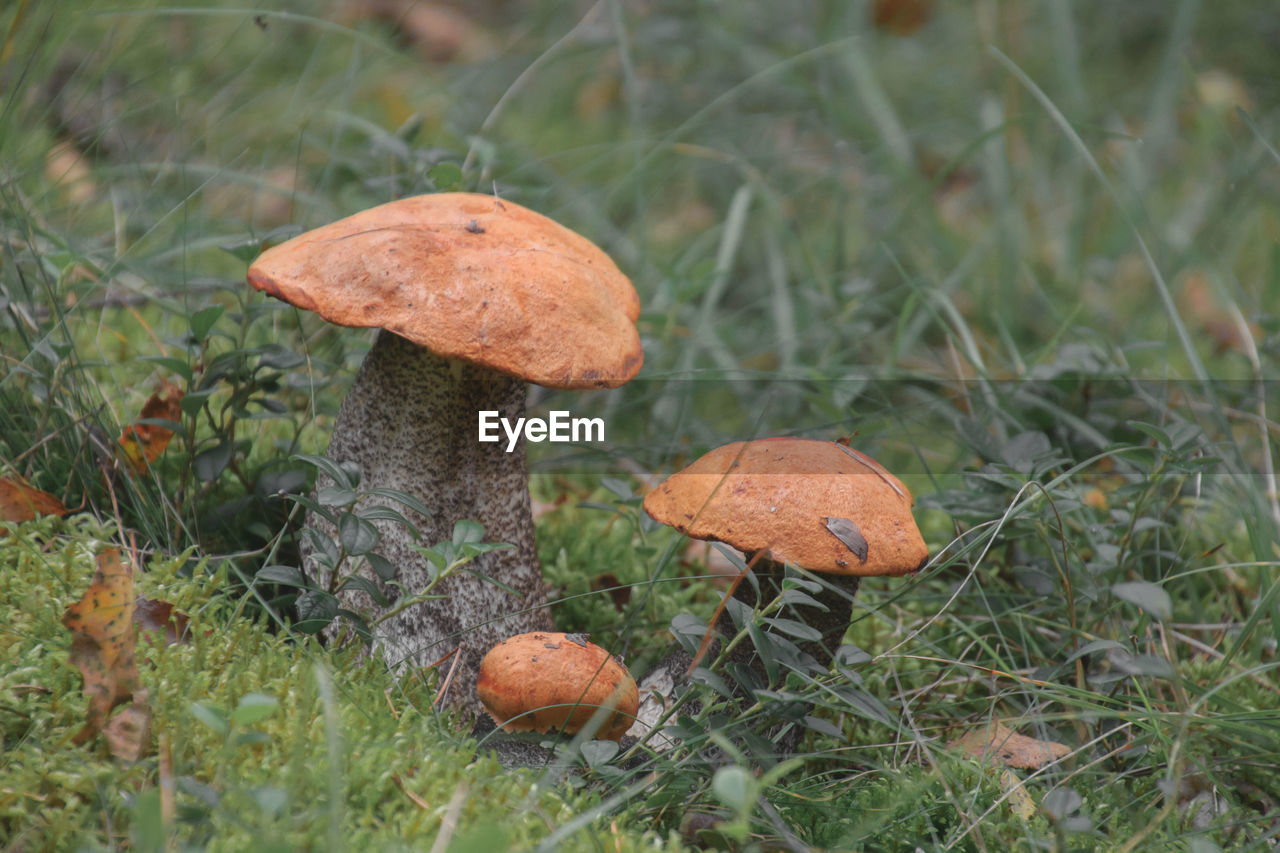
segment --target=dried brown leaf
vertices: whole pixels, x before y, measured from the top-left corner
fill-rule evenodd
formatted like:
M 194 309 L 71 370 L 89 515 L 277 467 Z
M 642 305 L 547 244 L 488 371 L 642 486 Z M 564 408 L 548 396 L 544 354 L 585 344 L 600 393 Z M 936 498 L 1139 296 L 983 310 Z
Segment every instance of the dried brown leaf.
M 147 689 L 141 689 L 133 691 L 133 700 L 130 705 L 110 718 L 103 730 L 103 734 L 112 755 L 124 761 L 136 762 L 146 753 L 150 742 L 151 712 L 149 706 Z
M 174 434 L 172 430 L 160 425 L 136 423 L 125 428 L 118 440 L 125 463 L 134 473 L 141 473 L 164 452 Z M 141 410 L 139 420 L 150 419 L 181 420 L 182 414 L 180 404 L 183 394 L 179 387 L 166 381 L 162 381 L 160 390 L 152 394 Z
M 826 529 L 839 540 L 863 563 L 867 561 L 869 550 L 868 544 L 857 525 L 851 519 L 836 517 L 826 517 L 825 522 Z
M 65 515 L 68 510 L 57 498 L 32 486 L 19 476 L 0 477 L 0 520 L 16 522 L 30 521 L 39 515 Z
M 118 548 L 103 550 L 97 557 L 97 570 L 89 587 L 80 601 L 70 606 L 62 618 L 64 626 L 73 633 L 69 659 L 83 673 L 84 693 L 89 699 L 85 725 L 74 739 L 74 743 L 84 743 L 104 728 L 110 710 L 131 698 L 140 683 L 134 655 L 135 649 L 133 571 L 131 563 L 122 559 Z
M 185 641 L 189 630 L 189 618 L 183 613 L 176 610 L 170 602 L 159 600 L 151 600 L 143 596 L 138 596 L 135 602 L 134 617 L 138 630 L 163 631 L 166 644 L 171 645 Z
M 931 17 L 933 9 L 933 0 L 873 0 L 873 23 L 876 28 L 896 36 L 909 36 L 925 25 Z
M 591 589 L 596 592 L 606 590 L 614 606 L 619 612 L 623 612 L 631 597 L 631 587 L 623 584 L 613 573 L 606 573 L 592 580 Z

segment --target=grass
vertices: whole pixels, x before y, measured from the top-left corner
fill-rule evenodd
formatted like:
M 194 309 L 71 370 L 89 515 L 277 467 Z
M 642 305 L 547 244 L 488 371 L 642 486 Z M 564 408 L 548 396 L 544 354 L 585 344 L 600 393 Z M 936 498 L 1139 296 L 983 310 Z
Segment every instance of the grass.
M 750 849 L 1269 849 L 1280 833 L 1277 527 L 1274 400 L 1280 301 L 1280 144 L 1274 16 L 1250 3 L 938 4 L 931 22 L 906 38 L 872 29 L 865 3 L 754 7 L 699 4 L 472 4 L 459 60 L 427 61 L 409 23 L 358 17 L 359 3 L 242 7 L 19 2 L 0 15 L 0 234 L 0 463 L 78 511 L 12 528 L 0 543 L 0 835 L 10 849 L 218 848 L 650 849 L 705 845 Z M 641 292 L 646 369 L 610 395 L 538 395 L 532 405 L 606 417 L 610 441 L 602 448 L 533 448 L 540 553 L 562 630 L 586 630 L 642 673 L 680 636 L 694 638 L 719 597 L 705 564 L 638 510 L 639 472 L 668 472 L 713 446 L 758 435 L 848 436 L 910 485 L 934 562 L 917 577 L 864 584 L 846 642 L 862 651 L 822 678 L 792 677 L 743 720 L 724 716 L 712 677 L 700 688 L 705 710 L 677 718 L 686 752 L 631 766 L 585 749 L 580 773 L 500 771 L 457 717 L 432 712 L 433 678 L 405 680 L 288 631 L 289 597 L 255 598 L 243 582 L 265 564 L 297 562 L 291 504 L 277 493 L 304 490 L 312 471 L 290 457 L 323 451 L 339 401 L 370 339 L 247 291 L 244 267 L 277 229 L 313 226 L 400 195 L 452 188 L 496 190 L 584 232 L 616 257 Z M 94 548 L 133 537 L 146 556 L 143 586 L 194 617 L 190 644 L 147 647 L 142 677 L 154 704 L 156 749 L 133 765 L 111 759 L 99 742 L 73 746 L 85 707 L 59 615 L 87 586 Z M 164 379 L 185 391 L 174 442 L 143 474 L 117 467 L 111 445 Z M 1066 759 L 1032 772 L 962 756 L 946 744 L 990 719 L 1072 749 Z M 763 734 L 780 715 L 804 730 L 798 760 L 780 761 Z

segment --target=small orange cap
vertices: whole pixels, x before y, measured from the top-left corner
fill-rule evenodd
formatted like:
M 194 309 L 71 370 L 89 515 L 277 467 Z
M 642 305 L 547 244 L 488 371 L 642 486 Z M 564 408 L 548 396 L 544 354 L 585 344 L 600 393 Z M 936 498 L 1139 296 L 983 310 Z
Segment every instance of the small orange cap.
M 625 666 L 602 648 L 586 641 L 585 635 L 545 632 L 533 632 L 510 637 L 492 648 L 482 660 L 476 686 L 480 700 L 493 719 L 507 731 L 580 731 L 601 707 L 614 709 L 595 734 L 600 739 L 619 740 L 634 721 L 639 701 L 637 685 Z
M 773 438 L 728 444 L 711 451 L 652 490 L 643 501 L 649 516 L 694 538 L 724 542 L 743 552 L 767 551 L 773 560 L 793 563 L 809 571 L 861 576 L 906 574 L 923 566 L 929 553 L 911 513 L 913 501 L 907 487 L 868 456 L 833 442 L 798 438 Z

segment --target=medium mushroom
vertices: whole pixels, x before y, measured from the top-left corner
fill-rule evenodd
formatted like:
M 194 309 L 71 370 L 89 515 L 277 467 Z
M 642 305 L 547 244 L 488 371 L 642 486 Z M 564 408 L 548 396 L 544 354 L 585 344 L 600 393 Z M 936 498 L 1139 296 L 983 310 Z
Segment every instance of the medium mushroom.
M 907 574 L 924 566 L 929 553 L 911 513 L 912 498 L 906 486 L 871 458 L 838 442 L 782 437 L 734 443 L 712 450 L 650 491 L 643 502 L 649 516 L 694 538 L 724 542 L 745 553 L 767 603 L 781 590 L 786 562 L 824 576 L 829 586 L 811 596 L 819 605 L 790 604 L 783 614 L 819 631 L 820 638 L 796 643 L 823 666 L 829 665 L 850 622 L 853 598 L 862 576 Z M 674 664 L 660 667 L 643 680 L 646 702 L 639 715 L 652 723 L 660 709 L 648 706 L 650 687 L 665 682 L 656 692 L 668 696 L 677 677 Z M 752 609 L 757 605 L 756 588 L 746 577 L 734 587 L 733 597 Z M 738 633 L 726 607 L 715 625 L 724 637 Z M 754 659 L 749 647 L 742 645 L 741 660 Z
M 308 232 L 264 252 L 247 271 L 250 285 L 341 325 L 380 328 L 337 417 L 328 451 L 330 459 L 360 466 L 360 489 L 394 489 L 414 495 L 432 511 L 429 518 L 405 511 L 427 546 L 448 537 L 456 521 L 470 518 L 483 524 L 487 541 L 512 543 L 516 549 L 484 554 L 468 567 L 498 583 L 464 573 L 448 578 L 433 591 L 445 597 L 409 606 L 374 627 L 374 638 L 389 666 L 428 665 L 460 646 L 452 697 L 468 704 L 482 652 L 510 634 L 551 627 L 535 549 L 523 436 L 509 453 L 505 442 L 478 442 L 478 412 L 495 411 L 512 425 L 525 416 L 526 381 L 557 389 L 617 388 L 638 373 L 643 357 L 635 326 L 640 304 L 635 289 L 606 254 L 585 238 L 519 205 L 481 194 L 452 193 L 413 197 L 382 205 Z M 404 527 L 381 520 L 378 553 L 397 567 L 398 588 L 368 574 L 392 603 L 425 588 L 431 569 Z M 366 592 L 349 587 L 339 593 L 344 606 L 376 616 L 384 613 Z M 303 567 L 327 586 L 331 579 L 309 537 L 302 538 Z M 338 531 L 313 512 L 306 524 L 334 542 Z M 316 488 L 333 485 L 322 472 Z
M 586 635 L 545 632 L 532 632 L 508 638 L 491 649 L 482 660 L 476 685 L 477 696 L 496 724 L 508 731 L 564 732 L 571 735 L 582 730 L 601 708 L 610 711 L 595 733 L 598 739 L 619 740 L 632 724 L 638 707 L 638 687 L 624 665 L 602 648 L 586 641 Z

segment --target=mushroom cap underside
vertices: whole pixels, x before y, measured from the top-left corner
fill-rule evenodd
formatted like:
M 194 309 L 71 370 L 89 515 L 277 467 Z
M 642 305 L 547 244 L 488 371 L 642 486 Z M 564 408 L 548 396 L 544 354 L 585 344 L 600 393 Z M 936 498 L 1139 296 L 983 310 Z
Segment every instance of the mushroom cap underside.
M 507 730 L 548 732 L 560 729 L 572 734 L 583 728 L 601 707 L 614 709 L 598 728 L 596 738 L 618 740 L 633 723 L 639 704 L 638 687 L 624 665 L 602 648 L 586 641 L 585 636 L 551 632 L 532 632 L 511 637 L 490 649 L 481 662 L 476 688 L 480 700 L 495 722 Z
M 919 569 L 928 558 L 928 550 L 911 513 L 912 499 L 908 487 L 869 457 L 835 442 L 796 438 L 777 438 L 737 442 L 712 450 L 650 491 L 643 502 L 649 516 L 694 538 L 721 541 L 747 554 L 765 550 L 774 561 L 790 562 L 810 571 L 849 575 L 902 575 Z
M 302 234 L 261 254 L 248 269 L 248 281 L 253 287 L 341 325 L 387 329 L 444 357 L 465 360 L 551 388 L 617 387 L 634 377 L 644 358 L 634 322 L 639 315 L 639 299 L 632 285 L 608 256 L 586 238 L 518 204 L 482 194 L 446 193 L 407 198 L 375 207 Z

